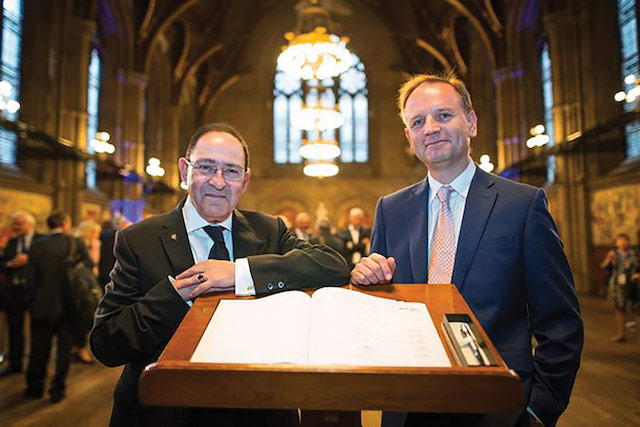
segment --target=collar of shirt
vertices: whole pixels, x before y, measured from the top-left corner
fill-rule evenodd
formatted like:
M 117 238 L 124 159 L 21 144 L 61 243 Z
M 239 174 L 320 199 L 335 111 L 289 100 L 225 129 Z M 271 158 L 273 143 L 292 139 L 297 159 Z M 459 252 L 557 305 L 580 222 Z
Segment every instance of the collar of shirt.
M 456 193 L 466 199 L 468 193 L 470 188 L 471 182 L 475 174 L 477 168 L 473 161 L 469 160 L 469 164 L 462 173 L 455 178 L 449 185 L 454 189 Z M 436 197 L 439 190 L 444 184 L 439 182 L 429 173 L 427 177 L 430 189 L 429 204 L 431 204 Z
M 34 230 L 33 232 L 25 234 L 23 237 L 25 248 L 27 250 L 30 248 L 35 232 Z
M 203 228 L 208 225 L 214 225 L 223 227 L 223 238 L 231 260 L 234 260 L 232 231 L 232 224 L 233 212 L 226 219 L 219 223 L 211 224 L 201 217 L 192 202 L 189 196 L 188 196 L 182 209 L 182 213 L 193 257 L 196 263 L 207 259 L 210 250 L 213 245 L 213 241 Z
M 232 231 L 232 222 L 233 212 L 226 219 L 219 223 L 211 224 L 201 217 L 192 202 L 192 201 L 188 195 L 182 210 L 187 234 L 209 225 L 214 225 L 223 227 L 225 230 Z

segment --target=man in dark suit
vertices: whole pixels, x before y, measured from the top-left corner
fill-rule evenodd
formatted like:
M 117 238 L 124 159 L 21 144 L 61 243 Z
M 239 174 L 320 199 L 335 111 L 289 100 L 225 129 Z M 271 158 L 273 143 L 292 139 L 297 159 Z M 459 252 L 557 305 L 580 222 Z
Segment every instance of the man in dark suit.
M 190 307 L 190 300 L 206 292 L 230 290 L 239 295 L 267 295 L 277 292 L 309 286 L 347 284 L 349 271 L 345 260 L 328 247 L 311 244 L 296 238 L 280 219 L 257 212 L 237 210 L 236 206 L 247 188 L 250 178 L 248 146 L 236 130 L 226 125 L 210 124 L 199 128 L 189 142 L 185 157 L 178 159 L 182 180 L 187 183 L 189 195 L 175 210 L 131 226 L 117 234 L 115 247 L 116 263 L 103 299 L 99 306 L 90 340 L 93 352 L 97 359 L 108 366 L 126 365 L 114 393 L 114 403 L 111 425 L 135 425 L 157 421 L 171 425 L 170 410 L 140 407 L 138 399 L 138 379 L 143 368 L 157 359 Z M 256 425 L 253 411 L 205 411 L 205 421 L 212 425 L 239 425 L 243 422 Z M 279 421 L 272 421 L 276 426 L 296 423 L 297 412 L 287 411 Z M 180 415 L 190 426 L 199 423 L 203 417 L 193 420 L 194 413 L 201 416 L 203 411 L 183 411 Z
M 342 229 L 338 235 L 342 240 L 348 254 L 347 259 L 351 267 L 358 263 L 362 257 L 368 255 L 368 244 L 370 243 L 371 229 L 363 226 L 364 212 L 360 207 L 352 207 L 349 212 L 349 223 L 346 228 Z
M 28 254 L 32 244 L 43 236 L 35 232 L 35 219 L 32 215 L 22 212 L 12 214 L 12 228 L 14 237 L 10 239 L 0 260 L 0 272 L 5 273 L 5 280 L 1 290 L 7 315 L 7 321 L 9 332 L 9 347 L 8 366 L 0 372 L 0 376 L 9 375 L 15 373 L 22 372 L 22 361 L 24 349 L 24 321 L 27 305 L 27 295 L 25 290 L 26 276 L 26 266 L 29 258 Z
M 583 327 L 571 273 L 554 223 L 547 209 L 547 201 L 543 190 L 506 180 L 478 169 L 469 157 L 470 141 L 477 133 L 477 120 L 469 94 L 463 83 L 453 77 L 421 75 L 408 81 L 400 90 L 399 106 L 412 151 L 430 170 L 425 180 L 380 199 L 378 203 L 370 256 L 362 260 L 351 273 L 352 282 L 360 284 L 401 283 L 455 283 L 507 364 L 519 374 L 525 386 L 526 411 L 510 420 L 503 418 L 501 424 L 553 426 L 567 405 L 578 368 L 583 341 Z M 436 418 L 427 414 L 383 414 L 383 425 L 421 425 Z M 452 415 L 443 420 L 451 425 L 474 425 L 491 419 L 480 415 L 467 417 Z M 538 344 L 532 356 L 531 336 L 537 339 Z
M 51 403 L 57 403 L 65 397 L 66 379 L 69 369 L 71 349 L 74 342 L 73 304 L 70 300 L 68 281 L 63 263 L 69 254 L 71 238 L 76 240 L 76 259 L 81 260 L 90 269 L 93 265 L 86 247 L 81 239 L 70 236 L 71 222 L 68 215 L 60 211 L 52 213 L 46 220 L 51 234 L 32 244 L 27 271 L 27 291 L 30 296 L 31 328 L 31 352 L 26 377 L 27 386 L 25 397 L 38 398 L 42 397 L 44 390 L 44 382 L 51 350 L 53 337 L 56 336 L 56 360 L 55 373 L 49 390 Z

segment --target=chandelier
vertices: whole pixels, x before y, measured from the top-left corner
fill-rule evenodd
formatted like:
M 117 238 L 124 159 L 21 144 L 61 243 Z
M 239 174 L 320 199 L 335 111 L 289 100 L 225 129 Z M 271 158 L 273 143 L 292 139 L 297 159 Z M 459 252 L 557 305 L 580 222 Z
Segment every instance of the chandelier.
M 339 170 L 338 166 L 331 160 L 314 160 L 309 162 L 304 166 L 303 171 L 304 174 L 311 177 L 316 177 L 320 178 L 333 176 L 337 174 Z
M 340 156 L 341 151 L 336 140 L 332 140 L 328 141 L 320 138 L 311 141 L 303 140 L 299 153 L 304 159 L 321 160 L 330 160 Z
M 287 72 L 304 80 L 315 79 L 321 80 L 336 76 L 347 70 L 352 64 L 352 57 L 346 46 L 349 40 L 347 37 L 341 37 L 329 33 L 327 29 L 329 25 L 329 16 L 327 10 L 318 5 L 318 0 L 311 0 L 309 4 L 301 11 L 298 17 L 296 33 L 291 32 L 284 34 L 288 44 L 283 49 L 277 60 L 278 66 Z
M 342 126 L 344 119 L 343 115 L 335 108 L 328 108 L 320 105 L 312 106 L 303 105 L 303 108 L 291 116 L 291 122 L 294 127 L 308 131 L 318 130 L 320 131 L 336 129 Z

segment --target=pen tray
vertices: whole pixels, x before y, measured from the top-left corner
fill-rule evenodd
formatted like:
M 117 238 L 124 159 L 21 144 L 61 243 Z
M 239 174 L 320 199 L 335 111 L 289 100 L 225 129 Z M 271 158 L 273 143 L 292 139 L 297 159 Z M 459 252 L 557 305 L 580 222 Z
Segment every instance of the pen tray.
M 491 354 L 486 343 L 479 332 L 478 328 L 468 314 L 461 314 L 452 313 L 444 315 L 443 328 L 445 332 L 446 340 L 455 358 L 459 365 L 472 367 L 483 366 L 497 366 L 495 359 Z

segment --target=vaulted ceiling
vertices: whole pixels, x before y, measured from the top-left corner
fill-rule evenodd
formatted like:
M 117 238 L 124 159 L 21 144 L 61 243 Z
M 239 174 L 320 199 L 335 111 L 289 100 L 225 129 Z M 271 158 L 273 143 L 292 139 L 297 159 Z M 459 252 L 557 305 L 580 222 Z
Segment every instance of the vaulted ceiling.
M 133 69 L 147 74 L 155 49 L 162 48 L 167 49 L 171 61 L 174 97 L 179 97 L 186 83 L 196 77 L 200 98 L 206 98 L 240 73 L 239 58 L 249 39 L 249 35 L 262 19 L 275 8 L 282 8 L 284 2 L 289 4 L 292 18 L 293 11 L 307 4 L 308 0 L 94 0 L 94 2 L 78 1 L 78 13 L 85 14 L 99 12 L 98 2 L 106 2 L 112 8 L 122 9 L 121 15 L 129 15 L 134 37 Z M 488 63 L 493 68 L 499 67 L 502 60 L 505 22 L 518 9 L 522 10 L 530 3 L 539 4 L 537 0 L 320 0 L 320 4 L 328 10 L 334 20 L 348 23 L 355 2 L 375 13 L 392 36 L 401 54 L 402 62 L 396 66 L 407 73 L 422 71 L 426 68 L 447 70 L 452 68 L 464 76 L 469 68 L 465 58 L 471 39 L 482 40 Z M 86 6 L 92 2 L 95 7 Z

